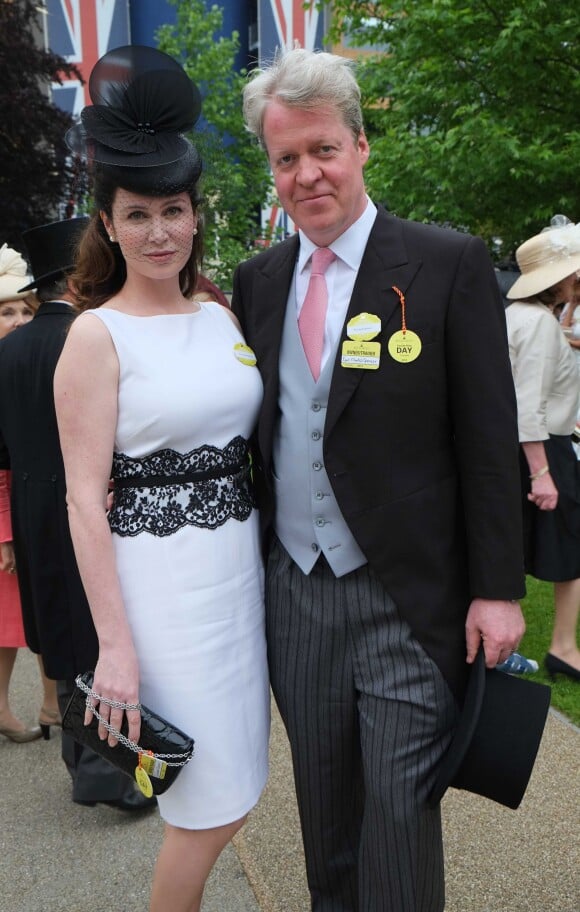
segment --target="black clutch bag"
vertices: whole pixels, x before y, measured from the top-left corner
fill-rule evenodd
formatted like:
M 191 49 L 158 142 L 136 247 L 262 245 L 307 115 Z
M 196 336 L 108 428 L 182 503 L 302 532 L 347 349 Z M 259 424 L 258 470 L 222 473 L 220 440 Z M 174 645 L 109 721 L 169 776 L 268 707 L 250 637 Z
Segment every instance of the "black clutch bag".
M 135 779 L 142 792 L 148 796 L 161 794 L 167 790 L 193 755 L 194 742 L 192 738 L 142 704 L 138 707 L 141 713 L 141 727 L 139 745 L 127 738 L 128 722 L 125 714 L 120 733 L 110 727 L 107 722 L 103 722 L 106 728 L 118 738 L 118 745 L 110 747 L 107 740 L 101 740 L 98 735 L 99 715 L 89 702 L 91 696 L 98 700 L 99 696 L 92 691 L 93 672 L 86 672 L 75 679 L 76 686 L 67 706 L 62 720 L 63 730 L 67 732 L 78 742 L 89 747 L 120 770 Z M 87 706 L 92 710 L 93 717 L 89 725 L 83 724 Z

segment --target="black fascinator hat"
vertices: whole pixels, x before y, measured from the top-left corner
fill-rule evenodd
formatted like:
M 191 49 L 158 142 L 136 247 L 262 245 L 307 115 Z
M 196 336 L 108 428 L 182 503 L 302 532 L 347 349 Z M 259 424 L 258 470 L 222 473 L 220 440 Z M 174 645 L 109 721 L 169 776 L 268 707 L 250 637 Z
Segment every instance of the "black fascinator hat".
M 137 45 L 120 47 L 109 52 L 96 62 L 89 79 L 89 93 L 93 104 L 84 108 L 81 113 L 81 122 L 68 131 L 65 138 L 69 148 L 106 171 L 114 173 L 120 184 L 130 190 L 161 194 L 174 192 L 193 186 L 201 174 L 202 165 L 199 153 L 183 133 L 192 129 L 200 116 L 201 98 L 199 91 L 178 62 L 168 55 L 154 48 Z

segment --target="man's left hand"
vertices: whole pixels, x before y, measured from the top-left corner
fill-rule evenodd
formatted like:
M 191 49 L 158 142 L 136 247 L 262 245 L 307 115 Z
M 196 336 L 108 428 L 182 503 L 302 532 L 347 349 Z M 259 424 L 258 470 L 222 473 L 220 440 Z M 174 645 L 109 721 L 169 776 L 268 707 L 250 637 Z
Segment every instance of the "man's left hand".
M 491 668 L 507 659 L 510 654 L 515 651 L 525 631 L 525 623 L 519 602 L 504 600 L 491 600 L 476 598 L 471 602 L 466 622 L 467 663 L 472 664 L 483 640 L 487 668 Z

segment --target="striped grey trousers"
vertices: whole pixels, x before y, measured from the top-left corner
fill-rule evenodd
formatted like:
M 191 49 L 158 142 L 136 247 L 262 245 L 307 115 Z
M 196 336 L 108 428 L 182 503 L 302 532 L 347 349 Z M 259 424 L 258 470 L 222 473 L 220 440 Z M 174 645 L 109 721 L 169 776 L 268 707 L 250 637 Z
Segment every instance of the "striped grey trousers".
M 306 577 L 275 538 L 266 567 L 266 612 L 271 685 L 290 740 L 313 912 L 442 912 L 444 905 L 443 849 L 439 808 L 429 809 L 426 804 L 438 761 L 447 747 L 457 719 L 457 704 L 438 668 L 414 638 L 391 598 L 367 565 L 337 580 L 323 557 Z

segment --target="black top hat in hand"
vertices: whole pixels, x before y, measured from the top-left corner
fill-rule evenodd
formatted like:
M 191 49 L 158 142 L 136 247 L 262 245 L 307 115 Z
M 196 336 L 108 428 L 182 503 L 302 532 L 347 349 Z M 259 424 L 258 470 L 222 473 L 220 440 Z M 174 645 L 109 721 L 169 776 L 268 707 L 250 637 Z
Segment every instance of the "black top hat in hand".
M 495 669 L 486 669 L 484 652 L 481 648 L 471 669 L 465 700 L 457 728 L 447 752 L 443 758 L 435 785 L 429 798 L 429 805 L 436 806 L 449 786 L 476 793 L 513 809 L 519 807 L 529 781 L 544 729 L 550 703 L 551 689 L 545 685 L 515 677 Z

